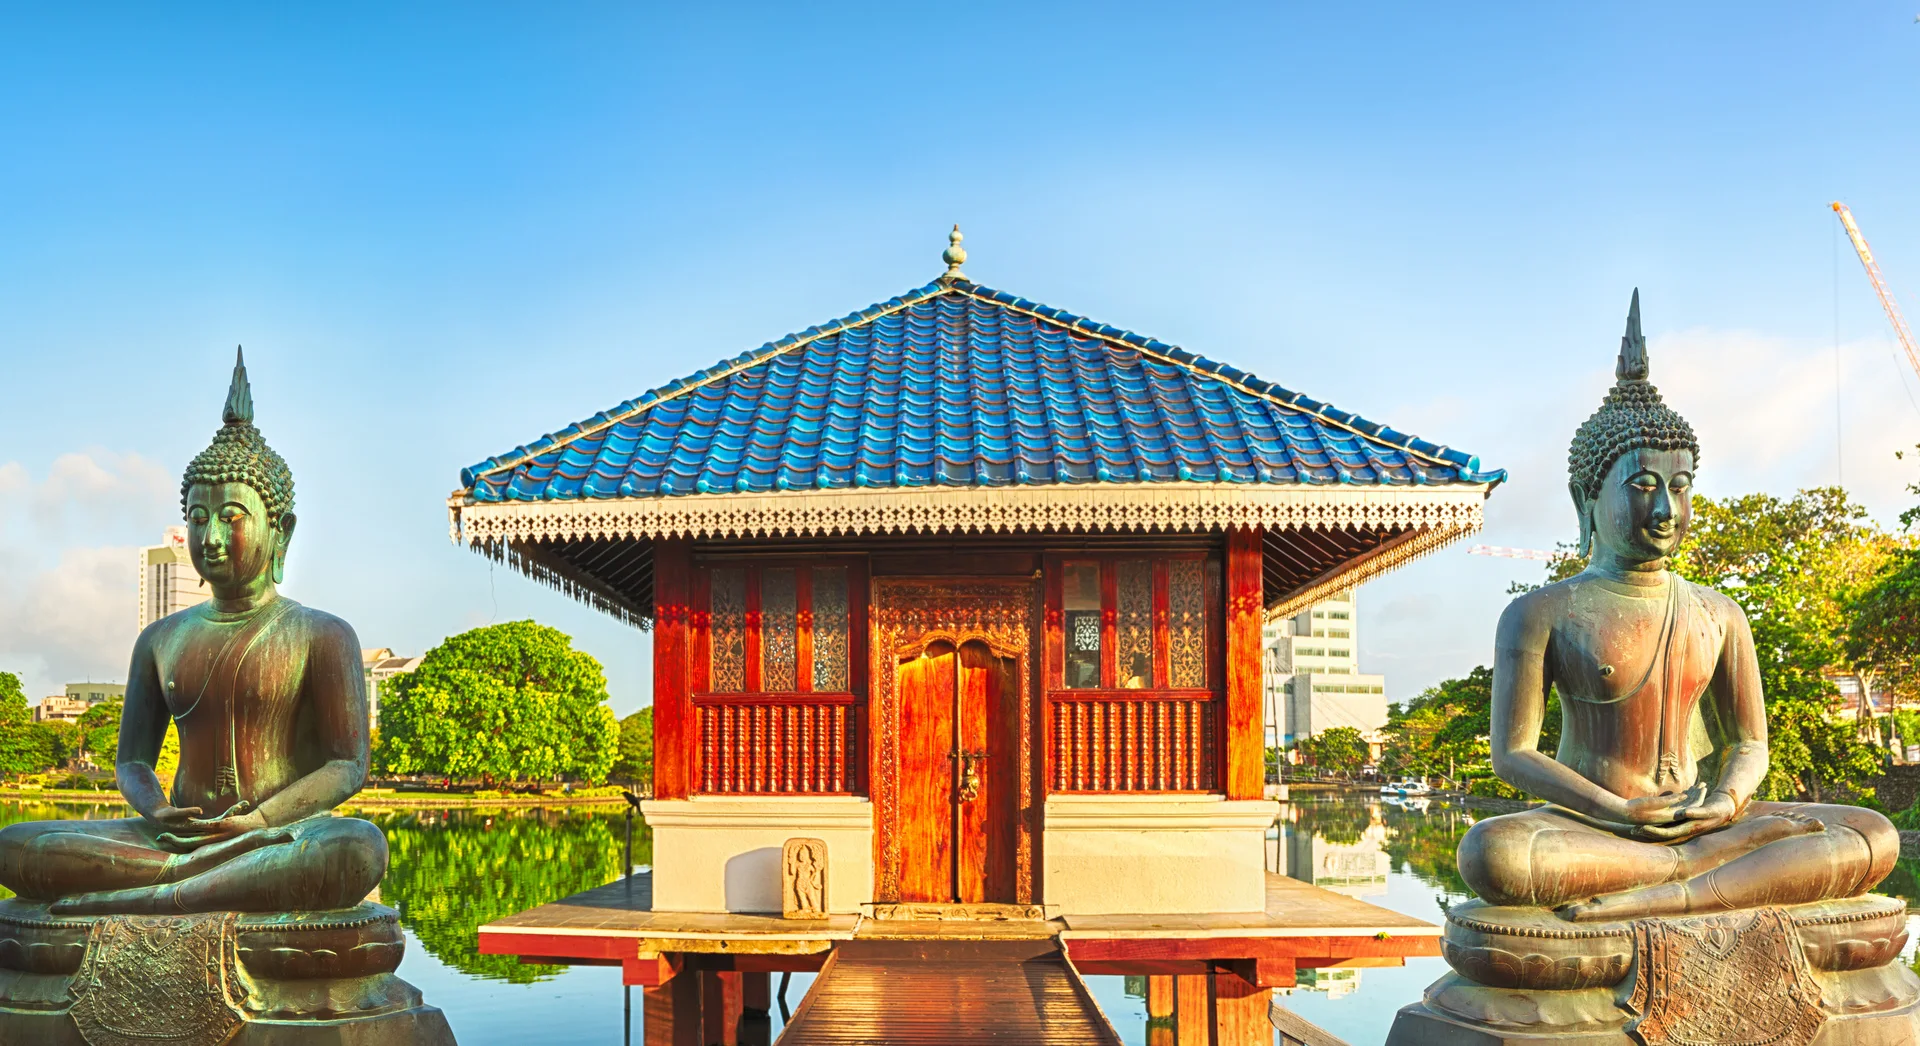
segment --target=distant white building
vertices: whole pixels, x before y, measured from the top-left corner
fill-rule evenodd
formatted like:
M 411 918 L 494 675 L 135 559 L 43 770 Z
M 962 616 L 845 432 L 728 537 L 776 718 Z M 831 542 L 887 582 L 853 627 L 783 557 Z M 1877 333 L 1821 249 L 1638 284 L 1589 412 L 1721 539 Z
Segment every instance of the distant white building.
M 379 695 L 382 683 L 396 675 L 410 673 L 416 669 L 423 660 L 422 656 L 396 656 L 390 648 L 363 649 L 363 664 L 370 709 L 370 726 L 378 727 L 380 699 Z
M 1384 676 L 1358 671 L 1357 604 L 1352 589 L 1286 618 L 1268 622 L 1264 630 L 1263 686 L 1266 706 L 1267 746 L 1281 748 L 1334 727 L 1347 726 L 1359 730 L 1378 759 L 1384 740 L 1382 731 L 1388 720 Z
M 153 622 L 178 611 L 208 600 L 212 593 L 194 570 L 187 547 L 187 528 L 183 526 L 167 527 L 160 545 L 140 549 L 139 558 L 139 594 L 138 627 L 142 629 Z
M 111 700 L 124 700 L 125 688 L 124 684 L 92 683 L 71 683 L 66 685 L 64 694 L 45 697 L 32 710 L 32 719 L 36 722 L 62 721 L 67 722 L 77 721 L 90 707 Z

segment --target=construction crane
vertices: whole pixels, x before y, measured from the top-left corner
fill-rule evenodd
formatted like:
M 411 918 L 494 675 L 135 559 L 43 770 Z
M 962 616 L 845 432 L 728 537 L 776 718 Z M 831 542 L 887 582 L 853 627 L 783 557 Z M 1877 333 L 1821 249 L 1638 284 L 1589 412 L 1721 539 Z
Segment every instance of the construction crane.
M 1543 550 L 1484 545 L 1476 545 L 1468 548 L 1468 554 L 1481 556 L 1550 562 L 1560 558 L 1563 554 Z
M 1882 276 L 1870 248 L 1848 208 L 1843 203 L 1836 201 L 1830 205 L 1845 229 L 1904 350 L 1917 377 L 1920 377 L 1920 349 L 1916 348 L 1914 337 L 1898 308 L 1894 297 Z

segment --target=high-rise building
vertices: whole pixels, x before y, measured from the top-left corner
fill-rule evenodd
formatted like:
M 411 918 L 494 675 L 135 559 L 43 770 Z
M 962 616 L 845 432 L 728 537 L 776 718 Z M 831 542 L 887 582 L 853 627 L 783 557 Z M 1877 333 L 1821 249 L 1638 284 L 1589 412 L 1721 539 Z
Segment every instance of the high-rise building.
M 183 526 L 166 527 L 161 544 L 140 550 L 138 627 L 142 629 L 161 618 L 209 599 L 212 593 L 193 568 L 187 546 L 187 529 Z
M 1384 676 L 1359 672 L 1356 597 L 1349 589 L 1286 618 L 1268 622 L 1264 630 L 1263 686 L 1266 706 L 1267 745 L 1282 748 L 1333 727 L 1348 726 L 1359 730 L 1377 760 L 1387 718 Z

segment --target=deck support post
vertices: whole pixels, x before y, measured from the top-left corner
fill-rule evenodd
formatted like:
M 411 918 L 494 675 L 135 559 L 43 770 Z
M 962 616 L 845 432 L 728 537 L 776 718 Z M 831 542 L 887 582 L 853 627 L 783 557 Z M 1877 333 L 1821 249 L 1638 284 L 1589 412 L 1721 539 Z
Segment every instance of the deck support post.
M 1174 977 L 1174 1026 L 1176 1046 L 1210 1046 L 1212 1032 L 1209 999 L 1209 974 L 1179 975 Z
M 643 1007 L 643 1040 L 646 1046 L 704 1046 L 701 1039 L 700 977 L 690 975 L 673 978 L 661 986 L 645 988 Z
M 1231 969 L 1217 969 L 1208 976 L 1212 1017 L 1212 1046 L 1266 1046 L 1274 1040 L 1274 1029 L 1267 1018 L 1272 992 L 1271 988 L 1260 987 Z
M 740 973 L 729 970 L 703 971 L 700 977 L 702 1001 L 702 1046 L 738 1046 L 738 1033 L 742 1012 L 743 993 Z
M 740 1046 L 767 1046 L 771 1041 L 771 993 L 770 972 L 740 972 L 742 1005 L 738 1037 Z
M 1174 1013 L 1174 989 L 1173 978 L 1168 975 L 1147 975 L 1146 1003 L 1147 1015 L 1150 1019 L 1172 1017 Z

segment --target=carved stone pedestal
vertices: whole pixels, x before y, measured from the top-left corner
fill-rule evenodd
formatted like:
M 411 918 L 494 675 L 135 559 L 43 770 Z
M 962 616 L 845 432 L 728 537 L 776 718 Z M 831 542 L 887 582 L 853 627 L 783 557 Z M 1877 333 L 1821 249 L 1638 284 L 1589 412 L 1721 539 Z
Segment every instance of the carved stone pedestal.
M 1865 897 L 1785 908 L 1762 908 L 1710 916 L 1637 920 L 1631 923 L 1569 923 L 1542 909 L 1502 908 L 1471 902 L 1450 910 L 1441 949 L 1453 971 L 1428 988 L 1422 1000 L 1400 1011 L 1387 1046 L 1915 1046 L 1920 1043 L 1920 979 L 1897 959 L 1907 939 L 1905 903 L 1882 897 Z
M 172 916 L 52 917 L 44 904 L 0 900 L 0 1044 L 29 1043 L 51 1046 L 374 1046 L 455 1046 L 442 1012 L 424 1003 L 417 990 L 395 975 L 405 945 L 394 911 L 371 903 L 340 911 L 279 914 L 218 913 Z

